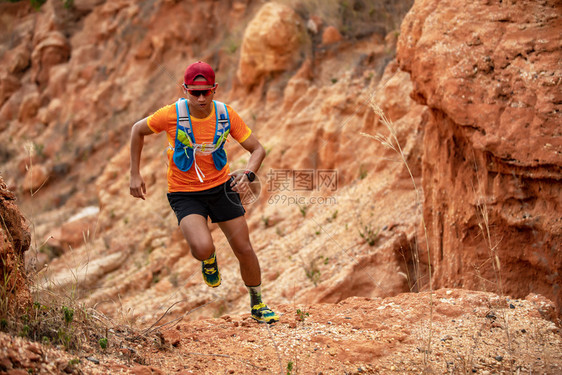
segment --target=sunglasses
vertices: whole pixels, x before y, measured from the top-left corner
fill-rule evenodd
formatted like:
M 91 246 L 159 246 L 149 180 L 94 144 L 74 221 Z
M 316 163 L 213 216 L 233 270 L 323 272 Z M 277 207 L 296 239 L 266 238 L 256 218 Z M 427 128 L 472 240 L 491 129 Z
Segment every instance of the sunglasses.
M 198 90 L 194 89 L 188 89 L 186 85 L 184 83 L 183 86 L 187 91 L 189 94 L 193 96 L 198 98 L 199 97 L 202 95 L 205 97 L 209 96 L 211 93 L 216 87 L 216 85 L 209 89 Z

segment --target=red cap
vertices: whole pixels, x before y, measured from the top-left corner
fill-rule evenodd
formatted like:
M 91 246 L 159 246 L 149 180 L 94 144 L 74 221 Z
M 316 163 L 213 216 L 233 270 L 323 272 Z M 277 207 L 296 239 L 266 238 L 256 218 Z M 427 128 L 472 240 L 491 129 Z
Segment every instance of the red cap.
M 215 82 L 215 73 L 210 65 L 201 61 L 199 61 L 190 65 L 189 65 L 185 72 L 184 77 L 184 83 L 187 85 L 209 85 L 214 86 Z M 203 77 L 207 82 L 199 81 L 195 82 L 195 79 L 200 76 Z

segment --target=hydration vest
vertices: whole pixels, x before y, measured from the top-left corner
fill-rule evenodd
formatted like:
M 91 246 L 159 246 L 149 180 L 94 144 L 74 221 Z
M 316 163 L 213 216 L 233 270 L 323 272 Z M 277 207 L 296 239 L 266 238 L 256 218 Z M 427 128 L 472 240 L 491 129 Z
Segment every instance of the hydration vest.
M 197 144 L 194 137 L 187 98 L 180 98 L 176 103 L 177 125 L 174 148 L 172 148 L 173 152 L 173 161 L 180 171 L 187 172 L 195 163 L 195 170 L 200 183 L 205 176 L 197 164 L 196 155 L 198 153 L 206 155 L 212 154 L 213 161 L 217 170 L 222 170 L 227 162 L 226 152 L 223 147 L 230 130 L 230 121 L 226 105 L 223 102 L 213 101 L 215 111 L 216 123 L 215 133 L 213 143 Z

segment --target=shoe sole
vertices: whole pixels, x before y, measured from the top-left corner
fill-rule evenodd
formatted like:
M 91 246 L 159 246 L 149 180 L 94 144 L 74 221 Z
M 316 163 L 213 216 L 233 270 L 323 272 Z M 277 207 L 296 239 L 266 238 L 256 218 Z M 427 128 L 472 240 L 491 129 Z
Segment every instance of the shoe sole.
M 206 285 L 212 288 L 216 288 L 220 286 L 221 284 L 221 279 L 219 274 L 219 279 L 218 283 L 214 285 L 212 284 L 210 284 L 206 281 L 205 280 Z
M 256 318 L 252 316 L 252 320 L 253 319 L 259 323 L 265 323 L 270 324 L 275 323 L 279 321 L 279 319 L 273 319 L 273 318 L 269 320 L 263 320 Z

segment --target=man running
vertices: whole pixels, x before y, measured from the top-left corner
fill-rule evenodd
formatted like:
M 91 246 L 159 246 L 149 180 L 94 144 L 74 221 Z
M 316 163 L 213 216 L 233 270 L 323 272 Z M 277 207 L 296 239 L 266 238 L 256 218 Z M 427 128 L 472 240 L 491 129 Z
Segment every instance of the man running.
M 145 136 L 165 131 L 170 145 L 167 154 L 169 160 L 167 174 L 169 202 L 178 219 L 178 223 L 194 257 L 201 262 L 204 281 L 211 287 L 219 287 L 221 280 L 214 244 L 207 223 L 208 217 L 221 228 L 240 264 L 241 276 L 250 294 L 252 318 L 260 322 L 273 323 L 280 319 L 261 299 L 261 274 L 259 262 L 250 241 L 248 228 L 239 194 L 247 192 L 265 156 L 265 150 L 251 130 L 231 107 L 213 100 L 217 87 L 214 70 L 207 63 L 199 61 L 188 66 L 185 72 L 183 88 L 187 98 L 161 108 L 151 115 L 135 123 L 131 133 L 131 168 L 130 195 L 145 200 L 146 186 L 140 173 L 140 160 Z M 251 153 L 244 173 L 231 174 L 223 146 L 229 134 Z

